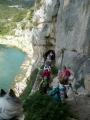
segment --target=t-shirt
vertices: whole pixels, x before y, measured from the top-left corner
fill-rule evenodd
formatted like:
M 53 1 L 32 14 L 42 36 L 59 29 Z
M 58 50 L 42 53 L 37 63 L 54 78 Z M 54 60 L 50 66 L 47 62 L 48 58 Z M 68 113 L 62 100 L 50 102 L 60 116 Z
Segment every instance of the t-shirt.
M 50 78 L 51 75 L 51 71 L 45 70 L 44 71 L 42 74 L 42 77 L 45 77 Z
M 64 70 L 60 72 L 60 77 L 65 78 L 71 77 L 70 76 L 71 74 L 69 70 L 67 69 Z

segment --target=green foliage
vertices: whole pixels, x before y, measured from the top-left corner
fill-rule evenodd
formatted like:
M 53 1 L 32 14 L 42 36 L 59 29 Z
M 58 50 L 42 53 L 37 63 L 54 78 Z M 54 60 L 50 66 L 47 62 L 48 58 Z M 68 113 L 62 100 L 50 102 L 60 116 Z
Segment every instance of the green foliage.
M 54 65 L 52 68 L 52 74 L 57 75 L 58 73 L 58 68 Z
M 68 120 L 69 117 L 73 117 L 72 112 L 71 114 L 70 109 L 68 105 L 54 102 L 51 97 L 48 96 L 40 93 L 38 92 L 37 92 L 31 96 L 26 100 L 24 104 L 24 108 L 26 113 L 26 117 L 25 120 Z
M 29 96 L 30 93 L 36 79 L 38 71 L 38 69 L 35 69 L 31 74 L 30 78 L 28 78 L 27 85 L 27 86 L 22 95 L 21 96 L 22 100 L 24 100 L 28 97 L 26 96 Z
M 32 17 L 34 12 L 34 7 L 31 7 L 28 12 L 29 13 L 27 17 L 28 20 L 32 21 Z
M 16 27 L 16 23 L 12 22 L 8 22 L 6 25 L 3 21 L 1 24 L 0 22 L 0 34 L 3 35 L 9 34 L 10 30 L 11 32 L 13 28 L 14 29 Z
M 42 72 L 42 70 L 44 66 L 42 65 L 39 70 L 37 67 L 34 71 L 33 70 L 30 76 L 27 81 L 27 86 L 23 93 L 20 97 L 23 99 L 21 100 L 26 100 L 27 96 L 29 96 L 30 93 L 35 82 L 38 72 L 39 72 L 39 76 Z M 41 81 L 39 77 L 38 83 L 39 82 Z
M 0 35 L 6 35 L 10 33 L 15 27 L 16 29 L 16 22 L 20 21 L 21 20 L 25 17 L 26 11 L 27 10 L 23 11 L 25 10 L 21 11 L 15 8 L 11 8 L 7 6 L 0 5 Z
M 15 15 L 14 16 L 12 20 L 14 22 L 19 22 L 23 20 L 26 16 L 27 12 L 27 10 L 22 10 L 24 11 L 20 11 Z
M 23 19 L 27 17 L 27 13 L 29 12 L 30 13 L 27 19 L 28 20 L 30 20 L 31 21 L 34 9 L 34 7 L 28 8 L 26 7 L 22 9 L 18 8 L 20 9 L 13 7 L 9 7 L 9 5 L 17 5 L 15 4 L 19 2 L 22 3 L 26 2 L 24 1 L 20 0 L 22 1 L 16 0 L 11 1 L 7 0 L 0 0 L 0 35 L 5 35 L 15 33 L 13 32 L 12 32 L 15 27 L 16 29 L 16 26 L 17 22 L 21 22 Z M 25 29 L 27 27 L 25 27 L 27 23 L 23 23 L 21 27 L 23 28 L 21 29 Z M 30 28 L 32 27 L 31 25 Z

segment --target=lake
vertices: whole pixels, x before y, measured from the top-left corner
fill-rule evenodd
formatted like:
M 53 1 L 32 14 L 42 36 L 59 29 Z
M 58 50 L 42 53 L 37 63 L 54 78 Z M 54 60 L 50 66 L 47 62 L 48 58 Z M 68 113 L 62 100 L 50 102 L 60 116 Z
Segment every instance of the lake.
M 4 45 L 0 45 L 0 89 L 2 88 L 6 90 L 7 90 L 13 85 L 16 75 L 17 75 L 19 74 L 21 70 L 20 67 L 25 60 L 25 59 L 27 56 L 26 54 L 17 48 L 11 48 L 7 47 Z

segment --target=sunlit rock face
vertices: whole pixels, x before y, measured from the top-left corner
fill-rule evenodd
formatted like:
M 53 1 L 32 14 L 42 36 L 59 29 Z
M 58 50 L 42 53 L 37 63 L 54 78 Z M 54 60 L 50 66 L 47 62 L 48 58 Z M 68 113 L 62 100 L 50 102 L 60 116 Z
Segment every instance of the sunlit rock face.
M 75 71 L 79 70 L 80 68 L 86 60 L 90 57 L 90 24 L 90 1 L 88 0 L 60 0 L 60 6 L 57 18 L 56 33 L 56 53 L 58 54 L 61 49 L 63 48 L 68 49 L 65 52 L 64 56 L 63 63 L 67 65 L 72 66 Z M 60 59 L 61 61 L 60 54 L 58 58 L 57 56 L 57 64 L 61 65 L 60 64 Z M 79 69 L 77 69 L 78 67 Z M 76 51 L 73 51 L 74 50 Z

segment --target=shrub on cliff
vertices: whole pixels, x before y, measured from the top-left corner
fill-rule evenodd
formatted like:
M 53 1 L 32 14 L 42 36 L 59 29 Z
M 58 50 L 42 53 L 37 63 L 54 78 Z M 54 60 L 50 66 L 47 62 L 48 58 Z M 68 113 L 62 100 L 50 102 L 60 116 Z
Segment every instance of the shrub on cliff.
M 25 108 L 26 116 L 25 120 L 68 120 L 68 118 L 72 117 L 72 114 L 70 112 L 69 106 L 65 104 L 65 105 L 63 104 L 54 102 L 51 98 L 52 97 L 50 97 L 46 95 L 44 95 L 38 92 L 37 92 L 31 96 L 25 101 L 24 108 Z

